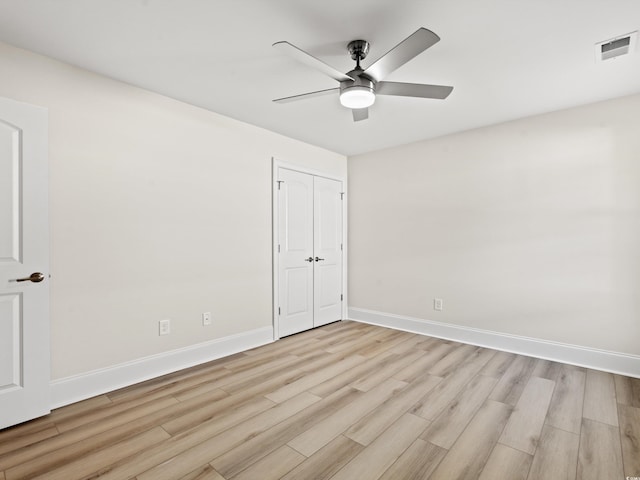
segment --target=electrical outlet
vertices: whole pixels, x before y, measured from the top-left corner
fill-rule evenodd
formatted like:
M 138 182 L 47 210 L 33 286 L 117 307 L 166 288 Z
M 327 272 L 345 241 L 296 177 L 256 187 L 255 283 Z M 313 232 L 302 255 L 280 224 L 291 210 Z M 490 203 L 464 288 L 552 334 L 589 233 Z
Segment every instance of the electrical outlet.
M 159 320 L 159 335 L 166 335 L 170 334 L 170 319 Z
M 207 326 L 212 324 L 211 315 L 211 313 L 209 312 L 205 312 L 203 313 L 202 314 L 202 322 L 203 326 Z
M 433 308 L 437 311 L 442 311 L 443 309 L 443 300 L 440 298 L 434 298 Z

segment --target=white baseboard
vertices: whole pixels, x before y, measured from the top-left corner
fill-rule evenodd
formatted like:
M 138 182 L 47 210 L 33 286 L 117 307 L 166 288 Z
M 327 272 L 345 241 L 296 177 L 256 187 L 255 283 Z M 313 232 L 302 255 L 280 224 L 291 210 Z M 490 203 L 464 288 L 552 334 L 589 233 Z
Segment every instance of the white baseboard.
M 601 350 L 556 342 L 513 335 L 449 324 L 392 314 L 351 307 L 348 310 L 348 318 L 352 320 L 430 336 L 548 360 L 555 361 L 632 377 L 640 378 L 640 356 Z
M 132 361 L 101 369 L 52 381 L 51 385 L 52 409 L 83 400 L 160 376 L 273 342 L 273 327 L 270 326 L 163 353 L 146 357 Z

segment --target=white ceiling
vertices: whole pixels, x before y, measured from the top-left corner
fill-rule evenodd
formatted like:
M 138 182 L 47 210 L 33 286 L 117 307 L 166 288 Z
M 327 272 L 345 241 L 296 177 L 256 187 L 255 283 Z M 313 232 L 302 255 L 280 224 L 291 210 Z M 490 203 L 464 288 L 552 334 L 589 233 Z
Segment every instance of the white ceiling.
M 640 53 L 602 63 L 595 62 L 594 43 L 640 29 L 640 0 L 127 0 L 0 0 L 0 40 L 265 128 L 343 154 L 352 155 L 527 116 L 640 92 Z M 372 49 L 362 65 L 367 66 L 421 26 L 441 36 L 441 41 L 393 73 L 387 80 L 404 82 L 454 85 L 454 91 L 446 101 L 379 96 L 366 121 L 354 123 L 350 111 L 340 105 L 336 94 L 287 104 L 274 104 L 271 99 L 338 86 L 334 80 L 298 63 L 270 46 L 276 41 L 287 40 L 346 73 L 354 65 L 346 51 L 346 44 L 355 38 L 369 40 Z

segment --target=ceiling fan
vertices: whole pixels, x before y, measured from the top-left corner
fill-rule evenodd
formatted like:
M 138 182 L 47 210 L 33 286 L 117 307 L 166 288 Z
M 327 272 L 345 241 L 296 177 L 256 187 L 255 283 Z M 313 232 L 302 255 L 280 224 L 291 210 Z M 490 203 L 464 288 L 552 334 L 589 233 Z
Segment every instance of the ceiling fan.
M 273 46 L 298 61 L 322 72 L 340 83 L 339 87 L 296 95 L 272 100 L 277 103 L 285 103 L 339 92 L 341 105 L 352 109 L 354 122 L 368 119 L 368 107 L 374 104 L 376 95 L 386 95 L 441 99 L 445 99 L 452 91 L 453 87 L 436 85 L 405 83 L 382 81 L 390 74 L 413 58 L 439 41 L 439 36 L 425 28 L 420 28 L 364 70 L 359 63 L 365 59 L 369 51 L 369 43 L 364 40 L 354 40 L 348 44 L 347 49 L 356 64 L 354 69 L 344 74 L 317 58 L 288 42 L 284 41 L 276 42 Z

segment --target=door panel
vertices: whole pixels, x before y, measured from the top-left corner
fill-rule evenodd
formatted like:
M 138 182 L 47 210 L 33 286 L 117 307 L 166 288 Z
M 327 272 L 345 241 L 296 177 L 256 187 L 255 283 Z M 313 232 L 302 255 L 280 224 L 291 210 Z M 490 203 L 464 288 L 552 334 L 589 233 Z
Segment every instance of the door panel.
M 19 226 L 20 214 L 20 200 L 21 196 L 19 179 L 20 173 L 20 130 L 15 126 L 1 120 L 0 122 L 0 227 L 0 262 L 17 264 L 20 258 L 20 230 Z
M 278 200 L 278 208 L 279 218 L 278 233 L 280 252 L 278 256 L 279 262 L 279 306 L 280 310 L 278 335 L 281 337 L 309 329 L 313 327 L 313 263 L 306 260 L 313 255 L 313 177 L 297 172 L 285 169 L 279 169 L 278 176 L 279 185 Z
M 0 317 L 2 321 L 0 324 L 0 391 L 22 386 L 21 369 L 22 348 L 21 329 L 21 321 L 22 317 L 20 295 L 18 294 L 11 294 L 7 295 L 0 295 Z
M 315 267 L 315 277 L 314 282 L 317 287 L 315 292 L 314 299 L 316 310 L 325 310 L 329 308 L 333 308 L 340 303 L 340 292 L 335 290 L 340 286 L 341 270 L 337 265 L 323 265 L 319 263 Z M 334 321 L 340 319 L 339 317 L 329 321 Z
M 311 249 L 312 235 L 312 217 L 309 215 L 312 214 L 311 205 L 312 198 L 310 198 L 311 193 L 309 185 L 299 180 L 290 180 L 286 183 L 284 191 L 286 212 L 285 215 L 286 226 L 284 242 L 286 251 L 290 253 L 299 253 L 303 255 Z
M 309 302 L 310 299 L 308 293 L 311 289 L 310 280 L 308 272 L 309 266 L 300 268 L 291 267 L 286 270 L 286 274 L 285 284 L 287 288 L 286 294 L 287 298 L 286 311 L 288 316 L 301 315 L 305 315 L 314 308 Z
M 48 237 L 47 110 L 10 100 L 0 98 L 0 429 L 49 413 L 50 350 L 49 341 Z M 44 281 L 37 283 L 15 281 L 37 272 L 44 273 Z
M 318 326 L 342 319 L 342 202 L 341 198 L 342 182 L 321 177 L 314 177 L 314 258 L 319 259 L 315 262 L 314 273 L 314 326 Z

